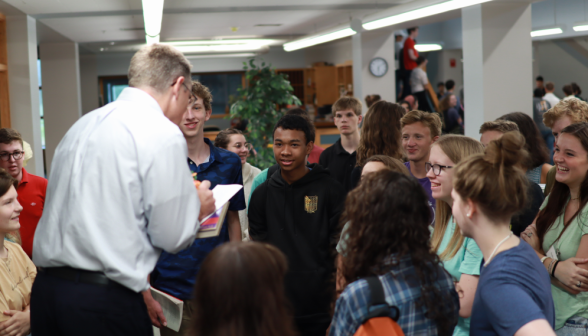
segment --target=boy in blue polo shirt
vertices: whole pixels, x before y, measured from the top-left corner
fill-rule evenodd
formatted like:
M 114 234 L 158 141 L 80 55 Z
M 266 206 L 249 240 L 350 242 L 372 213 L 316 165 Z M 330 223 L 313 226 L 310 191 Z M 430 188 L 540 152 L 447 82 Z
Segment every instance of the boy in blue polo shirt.
M 188 335 L 187 331 L 191 323 L 193 309 L 190 301 L 197 274 L 204 259 L 214 248 L 228 241 L 241 241 L 241 232 L 238 211 L 246 209 L 243 188 L 230 200 L 229 209 L 219 236 L 195 240 L 192 246 L 176 254 L 162 253 L 150 280 L 153 287 L 184 301 L 183 319 L 179 333 L 164 327 L 166 323 L 160 306 L 152 297 L 149 291 L 143 293 L 144 297 L 152 322 L 156 327 L 161 327 L 161 336 L 174 335 Z M 196 100 L 192 108 L 185 112 L 180 127 L 188 144 L 188 155 L 187 162 L 192 172 L 197 174 L 197 180 L 209 180 L 213 189 L 218 184 L 243 184 L 242 177 L 242 168 L 240 158 L 234 153 L 214 146 L 210 140 L 204 137 L 203 131 L 205 122 L 209 119 L 212 112 L 211 104 L 212 96 L 208 88 L 198 82 L 193 82 L 193 90 Z

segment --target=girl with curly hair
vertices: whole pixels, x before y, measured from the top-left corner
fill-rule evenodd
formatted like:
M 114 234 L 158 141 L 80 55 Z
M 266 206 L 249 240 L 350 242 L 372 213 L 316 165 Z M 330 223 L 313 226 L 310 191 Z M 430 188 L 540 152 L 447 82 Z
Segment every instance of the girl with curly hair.
M 334 316 L 331 324 L 330 335 L 345 336 L 354 334 L 364 321 L 367 315 L 367 305 L 370 293 L 365 277 L 377 275 L 383 286 L 387 303 L 400 309 L 398 323 L 406 335 L 451 335 L 457 322 L 459 307 L 459 301 L 450 276 L 443 269 L 436 254 L 431 251 L 429 243 L 429 219 L 430 215 L 427 195 L 415 178 L 387 169 L 365 175 L 358 188 L 350 192 L 346 200 L 345 211 L 341 223 L 350 223 L 348 244 L 345 248 L 347 257 L 343 260 L 342 273 L 348 285 L 337 301 Z

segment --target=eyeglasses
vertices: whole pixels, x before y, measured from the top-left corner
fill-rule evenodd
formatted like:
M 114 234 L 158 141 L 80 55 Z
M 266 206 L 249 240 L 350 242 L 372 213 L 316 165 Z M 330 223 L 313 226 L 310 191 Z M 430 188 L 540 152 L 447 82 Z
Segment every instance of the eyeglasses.
M 185 83 L 182 83 L 182 84 L 188 91 L 190 95 L 190 97 L 188 103 L 188 107 L 191 108 L 195 103 L 197 99 L 197 98 L 187 86 Z
M 182 84 L 189 93 L 190 95 L 188 103 L 188 107 L 191 109 L 195 102 L 196 102 L 197 98 L 192 92 L 190 88 L 183 82 L 182 83 Z M 173 86 L 177 83 L 177 79 L 172 82 L 171 86 Z
M 4 152 L 5 153 L 0 153 L 0 159 L 4 161 L 9 161 L 11 156 L 14 160 L 18 160 L 22 159 L 24 155 L 24 151 L 16 151 L 12 153 Z
M 243 145 L 241 143 L 237 143 L 233 146 L 238 150 L 240 150 L 243 146 L 245 147 L 249 150 L 247 151 L 252 151 L 253 149 L 253 148 L 252 144 L 248 143 L 246 143 Z
M 425 165 L 426 172 L 429 172 L 431 169 L 432 167 L 434 175 L 439 176 L 441 172 L 441 169 L 446 168 L 453 168 L 453 166 L 447 166 L 435 164 L 433 166 L 430 162 L 426 162 Z

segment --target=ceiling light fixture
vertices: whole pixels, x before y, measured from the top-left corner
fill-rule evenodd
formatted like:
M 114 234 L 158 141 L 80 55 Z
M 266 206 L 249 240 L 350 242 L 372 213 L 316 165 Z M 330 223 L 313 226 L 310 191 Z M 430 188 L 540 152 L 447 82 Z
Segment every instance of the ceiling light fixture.
M 266 50 L 271 45 L 280 44 L 283 40 L 265 39 L 228 39 L 226 40 L 212 40 L 182 41 L 164 42 L 164 44 L 168 44 L 173 46 L 183 53 L 200 53 L 223 52 L 254 51 L 259 51 Z
M 145 29 L 145 35 L 147 44 L 159 43 L 160 39 L 164 0 L 142 0 L 143 14 Z
M 246 44 L 265 45 L 278 44 L 284 40 L 272 39 L 216 39 L 214 40 L 204 40 L 182 41 L 173 41 L 163 42 L 166 44 L 172 45 L 177 47 L 180 46 L 205 45 L 226 45 L 230 44 L 239 45 Z
M 370 21 L 362 25 L 364 29 L 371 30 L 393 25 L 426 17 L 431 16 L 466 7 L 490 1 L 493 0 L 452 0 L 417 9 Z M 397 8 L 392 10 L 397 12 L 402 9 Z M 375 14 L 380 16 L 381 14 Z
M 418 52 L 426 52 L 442 50 L 442 46 L 439 44 L 417 44 L 416 43 L 415 48 Z
M 573 30 L 577 32 L 582 31 L 588 31 L 588 22 L 579 22 L 581 23 L 577 23 L 573 26 Z
M 558 27 L 553 27 L 555 28 L 549 28 L 545 29 L 535 30 L 531 32 L 531 37 L 535 37 L 546 36 L 551 35 L 562 34 L 563 32 L 562 28 Z
M 220 54 L 200 55 L 195 55 L 187 56 L 188 59 L 197 59 L 216 58 L 226 58 L 247 57 L 254 57 L 258 55 L 255 53 L 234 53 L 232 54 Z
M 348 27 L 341 29 L 337 30 L 327 33 L 320 34 L 313 36 L 300 39 L 289 42 L 283 45 L 285 51 L 292 51 L 328 42 L 350 36 L 355 35 L 356 31 Z

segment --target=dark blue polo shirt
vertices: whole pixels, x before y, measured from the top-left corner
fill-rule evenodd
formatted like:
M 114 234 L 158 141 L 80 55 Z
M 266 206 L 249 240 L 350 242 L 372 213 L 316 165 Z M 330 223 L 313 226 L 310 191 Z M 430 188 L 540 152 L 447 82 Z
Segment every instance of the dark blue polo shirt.
M 201 239 L 196 239 L 190 247 L 175 254 L 162 252 L 151 278 L 152 286 L 182 300 L 190 299 L 192 294 L 197 274 L 204 259 L 215 247 L 229 241 L 227 218 L 226 217 L 219 236 Z M 192 172 L 196 172 L 199 181 L 207 180 L 211 182 L 211 189 L 218 184 L 243 184 L 242 175 L 242 168 L 240 158 L 234 153 L 214 146 L 210 140 L 205 137 L 204 141 L 210 146 L 210 160 L 198 166 L 188 158 L 188 163 Z M 230 200 L 229 210 L 237 211 L 244 210 L 246 206 L 243 188 Z

